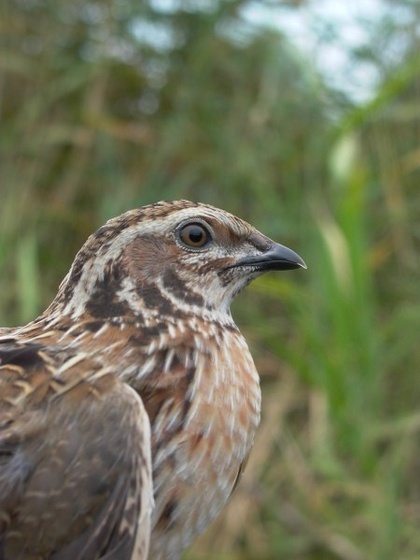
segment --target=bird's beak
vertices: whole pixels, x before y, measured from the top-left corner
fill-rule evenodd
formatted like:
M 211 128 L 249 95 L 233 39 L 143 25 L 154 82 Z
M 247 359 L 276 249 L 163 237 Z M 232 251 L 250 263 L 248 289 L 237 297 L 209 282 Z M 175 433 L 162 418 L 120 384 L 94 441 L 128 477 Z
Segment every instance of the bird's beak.
M 240 267 L 251 267 L 260 271 L 289 270 L 291 269 L 302 268 L 306 269 L 307 267 L 303 259 L 296 253 L 290 249 L 280 244 L 274 243 L 267 248 L 267 250 L 259 254 L 245 257 L 236 262 L 236 263 L 227 268 Z

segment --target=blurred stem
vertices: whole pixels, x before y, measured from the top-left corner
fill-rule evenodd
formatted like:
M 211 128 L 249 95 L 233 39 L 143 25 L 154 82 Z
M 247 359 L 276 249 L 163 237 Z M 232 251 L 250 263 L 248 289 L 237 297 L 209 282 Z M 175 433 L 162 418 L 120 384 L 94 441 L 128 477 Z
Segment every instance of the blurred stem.
M 40 289 L 39 276 L 38 249 L 36 240 L 34 236 L 29 234 L 23 238 L 18 247 L 17 256 L 17 268 L 18 288 L 20 312 L 21 321 L 27 321 L 34 318 L 40 310 Z

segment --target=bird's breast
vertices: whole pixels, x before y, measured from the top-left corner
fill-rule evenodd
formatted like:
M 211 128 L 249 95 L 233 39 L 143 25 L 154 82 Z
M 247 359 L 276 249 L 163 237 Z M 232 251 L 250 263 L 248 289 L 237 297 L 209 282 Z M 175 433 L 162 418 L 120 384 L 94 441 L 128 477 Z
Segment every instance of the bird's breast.
M 165 362 L 172 361 L 174 368 L 168 367 L 166 373 L 154 388 L 142 395 L 151 420 L 154 487 L 156 506 L 154 514 L 150 557 L 154 560 L 175 560 L 197 535 L 201 533 L 220 510 L 229 498 L 242 465 L 249 453 L 260 416 L 260 394 L 259 379 L 251 355 L 244 339 L 236 329 L 226 330 L 222 335 L 199 341 L 196 337 L 194 347 L 184 347 L 185 356 L 180 355 L 180 350 L 167 350 L 173 354 Z M 171 374 L 175 376 L 175 383 L 170 383 Z

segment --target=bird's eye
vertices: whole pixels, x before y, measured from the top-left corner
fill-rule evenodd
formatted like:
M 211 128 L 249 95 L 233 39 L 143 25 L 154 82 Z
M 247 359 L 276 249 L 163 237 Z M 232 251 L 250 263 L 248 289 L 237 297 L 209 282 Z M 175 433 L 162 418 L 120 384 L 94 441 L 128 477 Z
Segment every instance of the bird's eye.
M 211 236 L 209 232 L 202 224 L 196 223 L 191 223 L 183 226 L 179 231 L 179 238 L 182 243 L 186 246 L 192 248 L 202 248 L 211 240 Z

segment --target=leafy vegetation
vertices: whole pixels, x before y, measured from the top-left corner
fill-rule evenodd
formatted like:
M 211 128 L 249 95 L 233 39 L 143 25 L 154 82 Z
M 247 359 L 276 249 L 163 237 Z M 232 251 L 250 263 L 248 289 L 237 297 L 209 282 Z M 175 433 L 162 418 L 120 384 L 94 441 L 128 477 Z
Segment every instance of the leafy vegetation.
M 187 560 L 238 559 L 295 560 L 413 560 L 420 557 L 420 426 L 419 399 L 420 265 L 417 256 L 420 237 L 419 65 L 418 60 L 420 14 L 417 3 L 392 2 L 400 17 L 378 19 L 369 42 L 348 54 L 354 65 L 368 61 L 377 70 L 378 88 L 370 102 L 357 103 L 333 87 L 280 30 L 255 25 L 244 17 L 245 0 L 159 2 L 106 0 L 100 2 L 7 0 L 0 13 L 0 154 L 0 312 L 1 324 L 19 324 L 32 318 L 48 304 L 84 238 L 109 217 L 156 199 L 188 198 L 213 203 L 244 217 L 270 236 L 295 248 L 308 262 L 308 272 L 266 276 L 253 284 L 235 303 L 234 314 L 251 345 L 261 375 L 264 396 L 262 425 L 245 476 L 227 510 L 185 556 Z M 307 2 L 289 3 L 288 10 L 304 9 Z

